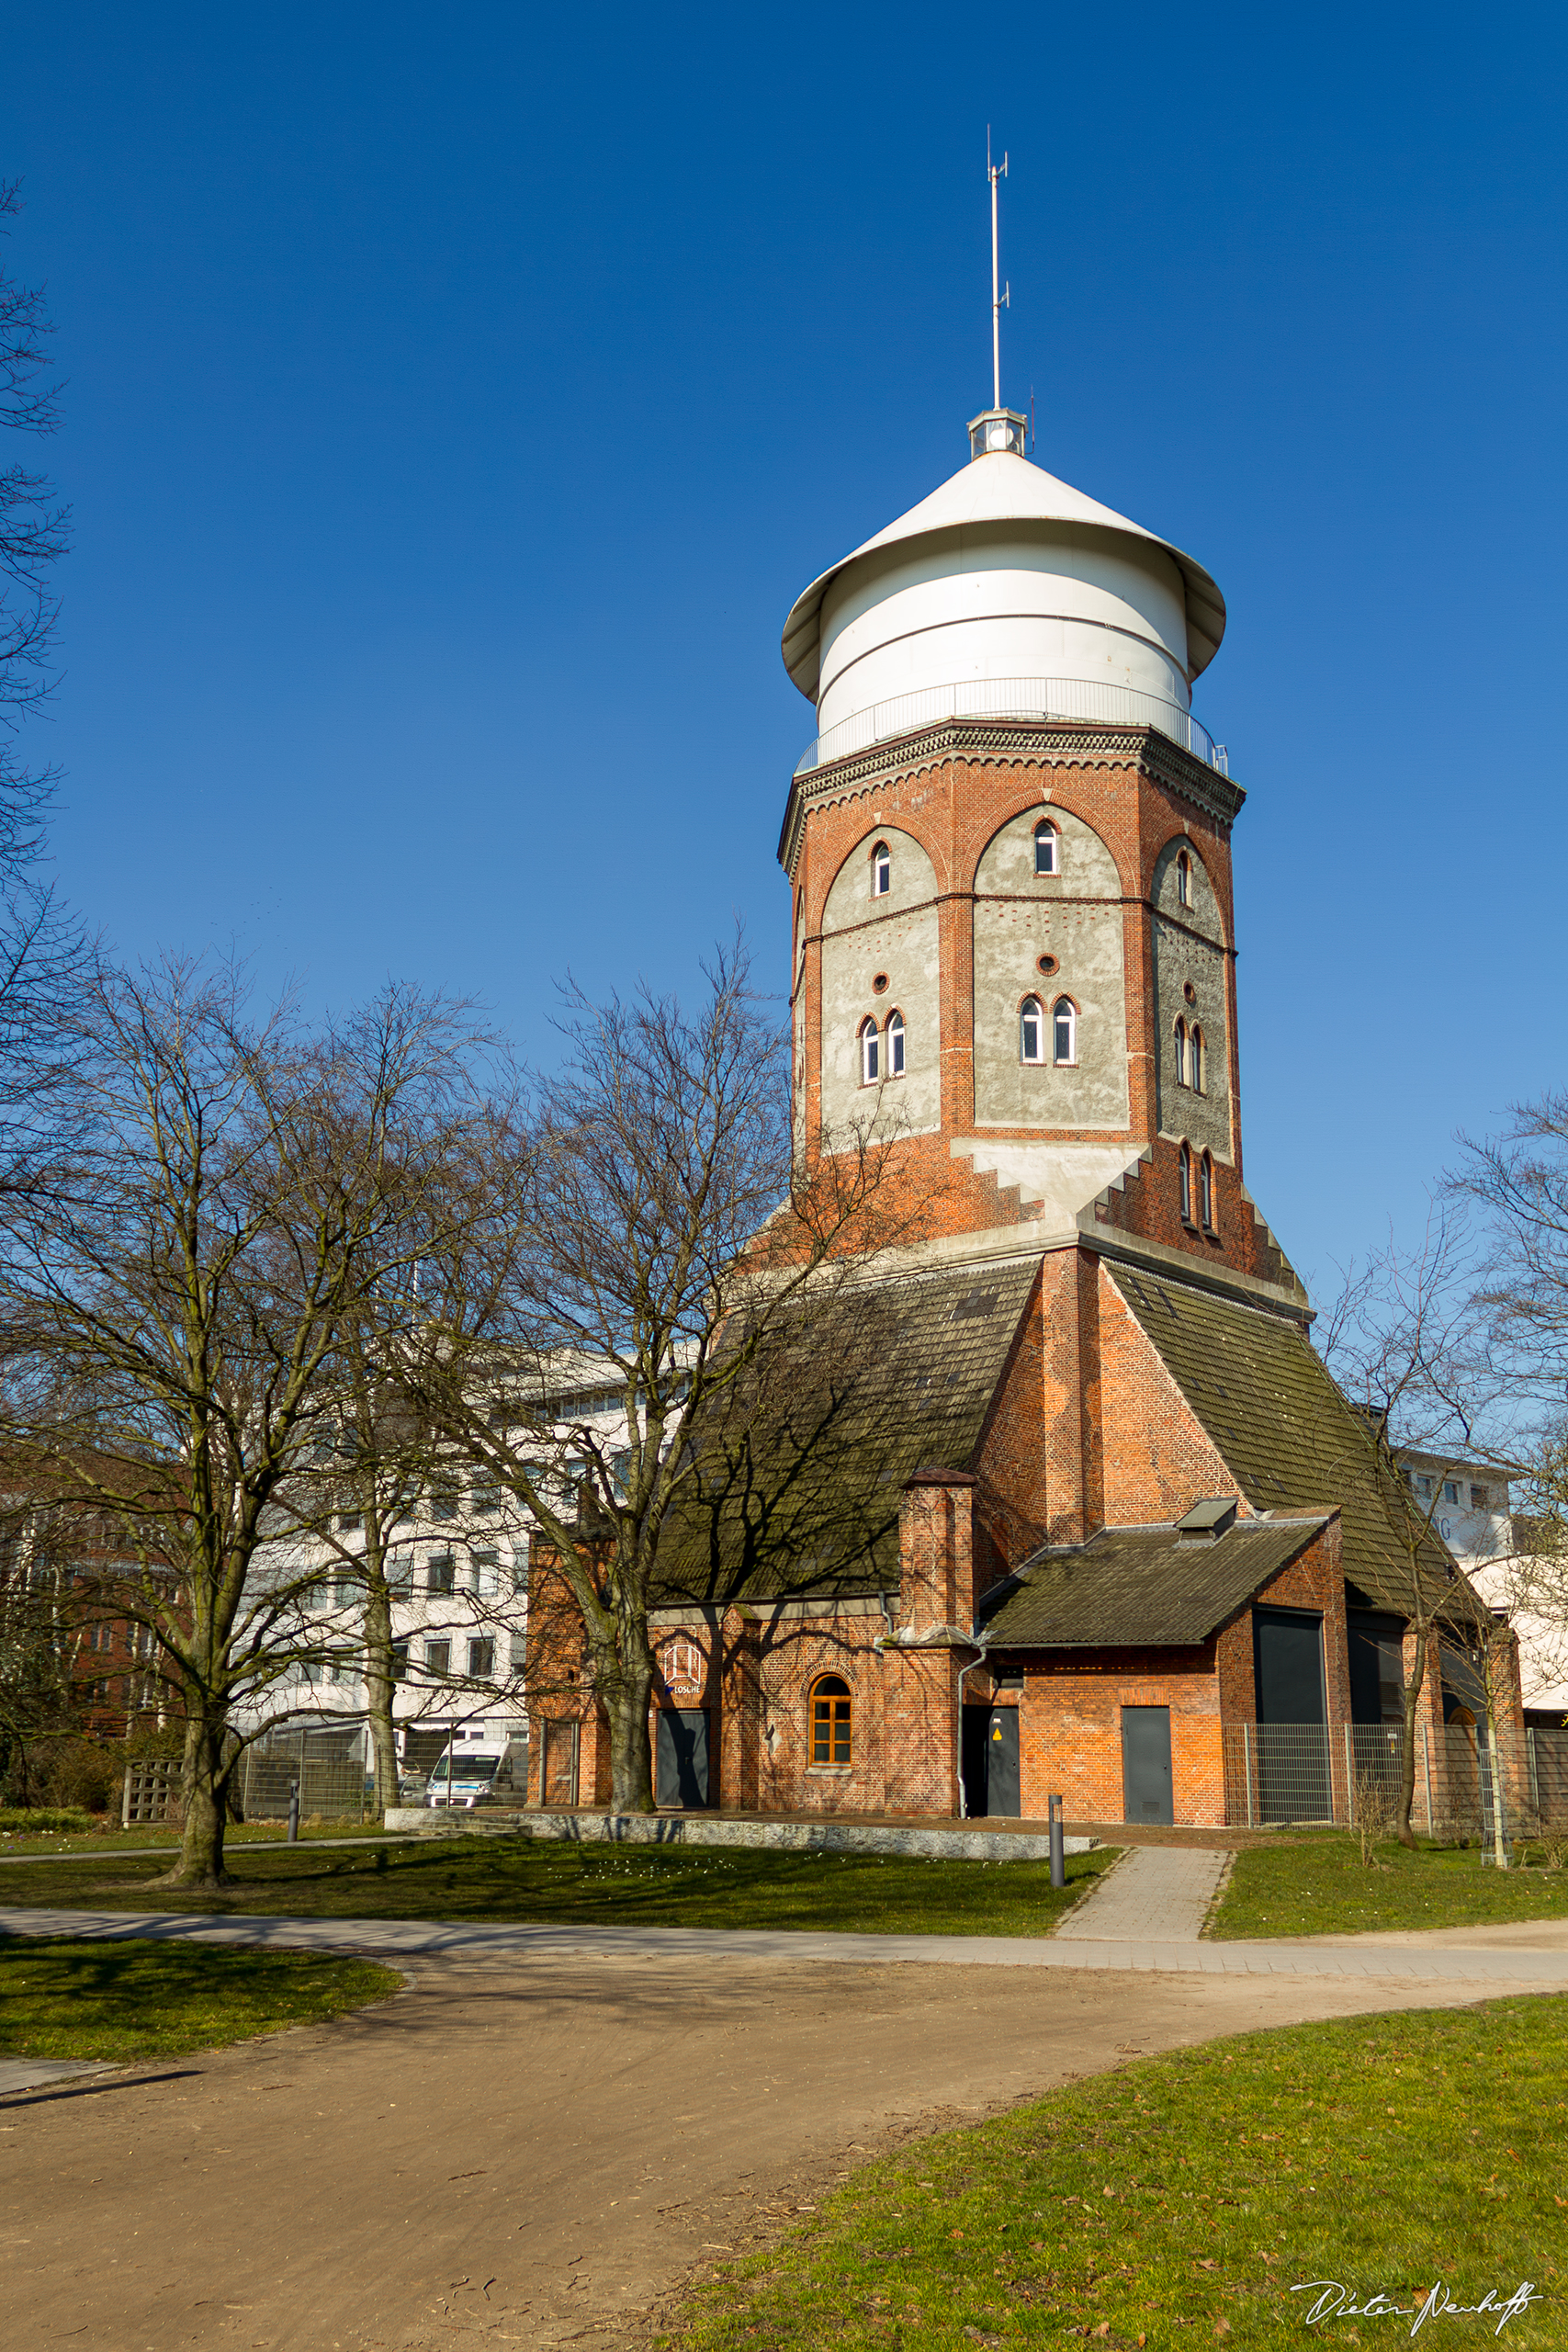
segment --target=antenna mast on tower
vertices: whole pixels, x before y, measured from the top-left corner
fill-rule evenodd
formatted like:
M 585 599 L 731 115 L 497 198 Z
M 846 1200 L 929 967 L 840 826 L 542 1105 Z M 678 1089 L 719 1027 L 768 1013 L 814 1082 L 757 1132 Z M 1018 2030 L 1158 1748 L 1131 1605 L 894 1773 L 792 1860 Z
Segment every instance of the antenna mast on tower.
M 999 312 L 1003 306 L 1010 307 L 1010 286 L 998 289 L 998 179 L 1008 174 L 1008 158 L 1006 151 L 1000 166 L 992 163 L 989 124 L 987 130 L 987 175 L 990 191 L 992 269 L 993 379 L 993 410 L 1001 408 L 999 376 Z

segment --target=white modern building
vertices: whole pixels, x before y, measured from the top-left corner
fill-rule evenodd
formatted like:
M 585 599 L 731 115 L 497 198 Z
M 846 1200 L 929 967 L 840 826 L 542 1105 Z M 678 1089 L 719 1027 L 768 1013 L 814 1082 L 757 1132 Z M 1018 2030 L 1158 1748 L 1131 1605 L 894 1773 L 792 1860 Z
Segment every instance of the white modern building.
M 454 1461 L 394 1503 L 395 1536 L 389 1555 L 394 1650 L 399 1668 L 393 1708 L 403 1793 L 416 1797 L 434 1773 L 436 1786 L 466 1751 L 501 1757 L 500 1788 L 525 1786 L 527 1596 L 530 1520 L 512 1494 L 468 1465 Z M 372 1764 L 363 1656 L 364 1578 L 355 1565 L 365 1544 L 358 1513 L 350 1507 L 334 1515 L 332 1530 L 305 1547 L 279 1545 L 273 1556 L 276 1574 L 299 1590 L 278 1629 L 298 1657 L 286 1674 L 233 1711 L 235 1728 L 262 1746 L 305 1737 L 311 1752 Z M 560 1367 L 561 1388 L 548 1397 L 549 1424 L 539 1429 L 539 1447 L 565 1487 L 576 1473 L 588 1435 L 613 1467 L 624 1428 L 624 1388 L 612 1367 L 575 1363 Z

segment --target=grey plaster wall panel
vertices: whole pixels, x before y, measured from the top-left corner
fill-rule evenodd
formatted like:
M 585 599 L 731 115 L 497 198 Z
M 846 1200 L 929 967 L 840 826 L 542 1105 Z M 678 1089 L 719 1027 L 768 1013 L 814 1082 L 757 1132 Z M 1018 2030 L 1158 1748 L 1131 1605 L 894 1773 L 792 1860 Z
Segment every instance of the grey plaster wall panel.
M 1168 1136 L 1183 1138 L 1227 1163 L 1232 1160 L 1226 953 L 1223 921 L 1212 883 L 1190 840 L 1179 839 L 1168 843 L 1156 863 L 1154 883 L 1155 1000 L 1159 1129 Z M 1203 1091 L 1178 1082 L 1175 1030 L 1178 1018 L 1201 1028 L 1204 1048 Z M 1178 887 L 1178 859 L 1184 852 L 1189 861 L 1190 904 L 1182 908 Z M 1190 984 L 1194 1001 L 1185 995 Z
M 931 903 L 908 913 L 887 915 L 855 930 L 823 939 L 821 1000 L 822 1119 L 828 1129 L 865 1128 L 880 1136 L 932 1130 L 940 1125 L 940 943 L 937 908 Z M 860 1032 L 864 1019 L 874 1018 L 886 1039 L 886 1023 L 895 1008 L 903 1015 L 906 1033 L 906 1073 L 899 1079 L 886 1077 L 876 1089 L 862 1085 Z M 879 972 L 889 976 L 886 991 L 876 993 L 872 983 Z
M 977 863 L 974 918 L 976 1125 L 1124 1130 L 1129 1120 L 1123 926 L 1120 877 L 1111 853 L 1092 829 L 1066 811 L 1034 803 L 995 834 Z M 1020 1010 L 1025 996 L 1037 995 L 1047 1015 L 1058 996 L 1068 995 L 1078 1010 L 1077 1067 L 1024 1064 L 1020 1052 Z M 1041 876 L 1034 871 L 1034 829 L 1043 817 L 1059 828 L 1059 873 Z M 1054 955 L 1059 969 L 1048 977 L 1039 974 L 1038 960 Z
M 934 869 L 919 842 L 896 828 L 869 831 L 846 859 L 829 891 L 824 912 L 821 966 L 821 1116 L 829 1132 L 857 1128 L 878 1136 L 930 1131 L 940 1127 L 940 938 Z M 863 1022 L 873 1017 L 885 1035 L 888 1015 L 897 1009 L 906 1023 L 906 1074 L 900 1079 L 887 1078 L 885 1043 L 882 1083 L 874 1089 L 862 1085 L 860 1033 Z M 887 843 L 892 858 L 891 888 L 879 899 L 871 896 L 871 851 L 879 841 Z M 885 973 L 889 986 L 878 993 L 873 981 Z

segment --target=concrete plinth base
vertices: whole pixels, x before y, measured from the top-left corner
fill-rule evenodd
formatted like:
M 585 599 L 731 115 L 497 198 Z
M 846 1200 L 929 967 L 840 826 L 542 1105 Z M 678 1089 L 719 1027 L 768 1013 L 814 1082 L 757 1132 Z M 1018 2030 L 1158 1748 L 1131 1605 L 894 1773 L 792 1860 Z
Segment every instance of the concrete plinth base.
M 960 1823 L 927 1826 L 891 1823 L 786 1819 L 695 1814 L 619 1815 L 602 1812 L 400 1809 L 386 1812 L 385 1828 L 431 1836 L 514 1834 L 542 1839 L 580 1843 L 660 1844 L 834 1852 L 874 1852 L 996 1861 L 1049 1859 L 1048 1834 L 1014 1828 L 1009 1824 Z M 1064 1843 L 1067 1853 L 1087 1852 L 1100 1842 L 1094 1837 L 1068 1837 Z

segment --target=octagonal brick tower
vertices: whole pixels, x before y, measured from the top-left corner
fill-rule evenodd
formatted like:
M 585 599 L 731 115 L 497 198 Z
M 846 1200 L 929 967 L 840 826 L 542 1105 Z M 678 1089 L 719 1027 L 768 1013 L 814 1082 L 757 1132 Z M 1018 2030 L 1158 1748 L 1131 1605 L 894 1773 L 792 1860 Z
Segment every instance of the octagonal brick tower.
M 1190 685 L 1217 652 L 1226 622 L 1223 595 L 1202 565 L 1024 458 L 1022 418 L 1000 409 L 973 421 L 971 462 L 919 504 L 810 583 L 792 607 L 782 639 L 785 668 L 818 712 L 818 732 L 793 777 L 779 849 L 794 898 L 792 985 L 797 1128 L 807 1149 L 855 1125 L 897 1135 L 911 1184 L 942 1190 L 939 1251 L 956 1256 L 1114 1233 L 1300 1293 L 1242 1183 L 1230 831 L 1245 797 L 1190 708 Z

